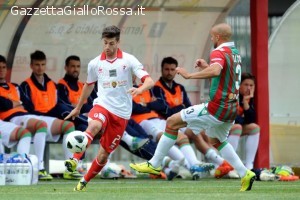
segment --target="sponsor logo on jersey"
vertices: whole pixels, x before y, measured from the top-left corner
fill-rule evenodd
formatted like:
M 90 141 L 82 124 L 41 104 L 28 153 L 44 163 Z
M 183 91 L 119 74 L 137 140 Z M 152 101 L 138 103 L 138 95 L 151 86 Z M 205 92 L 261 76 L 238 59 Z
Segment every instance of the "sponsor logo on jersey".
M 112 81 L 111 84 L 111 85 L 114 89 L 118 84 L 116 81 Z
M 228 95 L 228 99 L 233 100 L 231 99 L 236 99 L 236 94 L 232 93 L 231 93 Z
M 102 85 L 103 88 L 110 88 L 111 87 L 111 83 L 109 82 L 103 82 Z
M 120 80 L 122 81 L 118 81 L 117 84 L 119 87 L 122 86 L 126 86 L 128 81 L 126 80 Z
M 109 70 L 109 77 L 117 77 L 117 70 L 115 69 L 111 70 Z

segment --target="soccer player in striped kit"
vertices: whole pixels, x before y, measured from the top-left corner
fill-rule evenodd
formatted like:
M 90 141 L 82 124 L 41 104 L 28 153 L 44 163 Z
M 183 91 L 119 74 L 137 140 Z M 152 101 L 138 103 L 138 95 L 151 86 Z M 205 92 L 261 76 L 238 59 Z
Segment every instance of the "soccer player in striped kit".
M 231 38 L 231 27 L 227 24 L 223 23 L 214 26 L 211 30 L 211 39 L 215 48 L 210 55 L 210 65 L 203 59 L 196 60 L 195 67 L 200 68 L 199 72 L 189 73 L 183 68 L 176 68 L 177 73 L 187 79 L 211 79 L 211 85 L 209 94 L 210 100 L 205 103 L 189 107 L 173 115 L 167 119 L 167 123 L 164 135 L 161 137 L 154 156 L 147 162 L 136 164 L 130 164 L 130 167 L 140 172 L 156 174 L 161 171 L 160 163 L 171 147 L 175 144 L 178 134 L 178 129 L 186 126 L 193 131 L 194 134 L 199 134 L 202 130 L 206 130 L 206 133 L 209 137 L 212 144 L 217 148 L 224 159 L 226 160 L 235 168 L 242 179 L 242 186 L 240 191 L 245 191 L 250 190 L 256 175 L 245 167 L 231 145 L 227 141 L 227 137 L 237 115 L 238 103 L 238 96 L 241 74 L 241 58 L 233 42 L 230 42 Z

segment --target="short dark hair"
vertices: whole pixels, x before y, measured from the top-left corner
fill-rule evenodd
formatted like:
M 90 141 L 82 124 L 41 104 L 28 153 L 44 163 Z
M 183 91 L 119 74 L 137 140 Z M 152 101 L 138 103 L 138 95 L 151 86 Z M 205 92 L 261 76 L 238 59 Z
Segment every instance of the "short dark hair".
M 72 60 L 79 61 L 80 61 L 80 58 L 79 57 L 75 55 L 70 55 L 72 56 L 67 57 L 65 61 L 65 65 L 68 66 L 70 61 Z
M 0 56 L 0 62 L 2 62 L 6 64 L 7 62 L 5 57 L 1 55 Z
M 163 69 L 164 64 L 175 64 L 177 68 L 178 64 L 178 61 L 172 57 L 166 57 L 164 58 L 163 59 L 161 63 L 161 69 Z
M 104 28 L 102 32 L 102 39 L 105 38 L 116 38 L 117 41 L 119 41 L 120 37 L 120 29 L 117 27 L 113 25 L 114 26 L 109 26 Z
M 36 50 L 36 51 L 30 54 L 31 62 L 30 62 L 32 65 L 33 60 L 40 60 L 38 61 L 42 60 L 46 60 L 46 55 L 44 54 L 45 53 L 39 50 Z
M 250 79 L 254 81 L 255 83 L 255 76 L 254 76 L 250 73 L 244 72 L 246 73 L 242 73 L 241 78 L 241 84 L 244 80 L 249 79 Z

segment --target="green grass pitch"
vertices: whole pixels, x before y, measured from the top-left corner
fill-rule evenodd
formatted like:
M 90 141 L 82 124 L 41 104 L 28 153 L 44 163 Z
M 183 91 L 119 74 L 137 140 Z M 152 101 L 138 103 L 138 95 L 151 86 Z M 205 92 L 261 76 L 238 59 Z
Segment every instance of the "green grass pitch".
M 79 200 L 105 199 L 109 200 L 118 199 L 142 200 L 146 199 L 153 200 L 159 199 L 166 200 L 202 200 L 206 199 L 213 200 L 240 199 L 238 200 L 255 199 L 269 200 L 282 199 L 300 199 L 300 181 L 292 182 L 255 182 L 251 191 L 245 192 L 239 192 L 240 186 L 240 181 L 236 179 L 201 179 L 197 181 L 178 179 L 171 181 L 160 180 L 140 179 L 129 179 L 107 180 L 95 178 L 88 184 L 86 192 L 74 192 L 73 189 L 78 181 L 69 181 L 58 179 L 47 182 L 39 182 L 38 185 L 24 186 L 0 186 L 0 199 L 7 200 L 19 199 L 22 200 L 30 200 L 34 199 L 45 200 L 58 200 L 62 199 L 69 200 L 81 199 Z

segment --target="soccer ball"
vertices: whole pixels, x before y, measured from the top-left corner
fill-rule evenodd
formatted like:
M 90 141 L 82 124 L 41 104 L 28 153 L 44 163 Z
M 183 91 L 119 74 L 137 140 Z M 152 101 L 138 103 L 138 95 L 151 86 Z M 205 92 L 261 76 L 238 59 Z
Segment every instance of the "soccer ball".
M 69 133 L 66 139 L 66 145 L 68 150 L 73 153 L 80 153 L 85 151 L 87 147 L 88 143 L 88 139 L 84 132 L 78 131 L 74 131 L 70 133 Z

